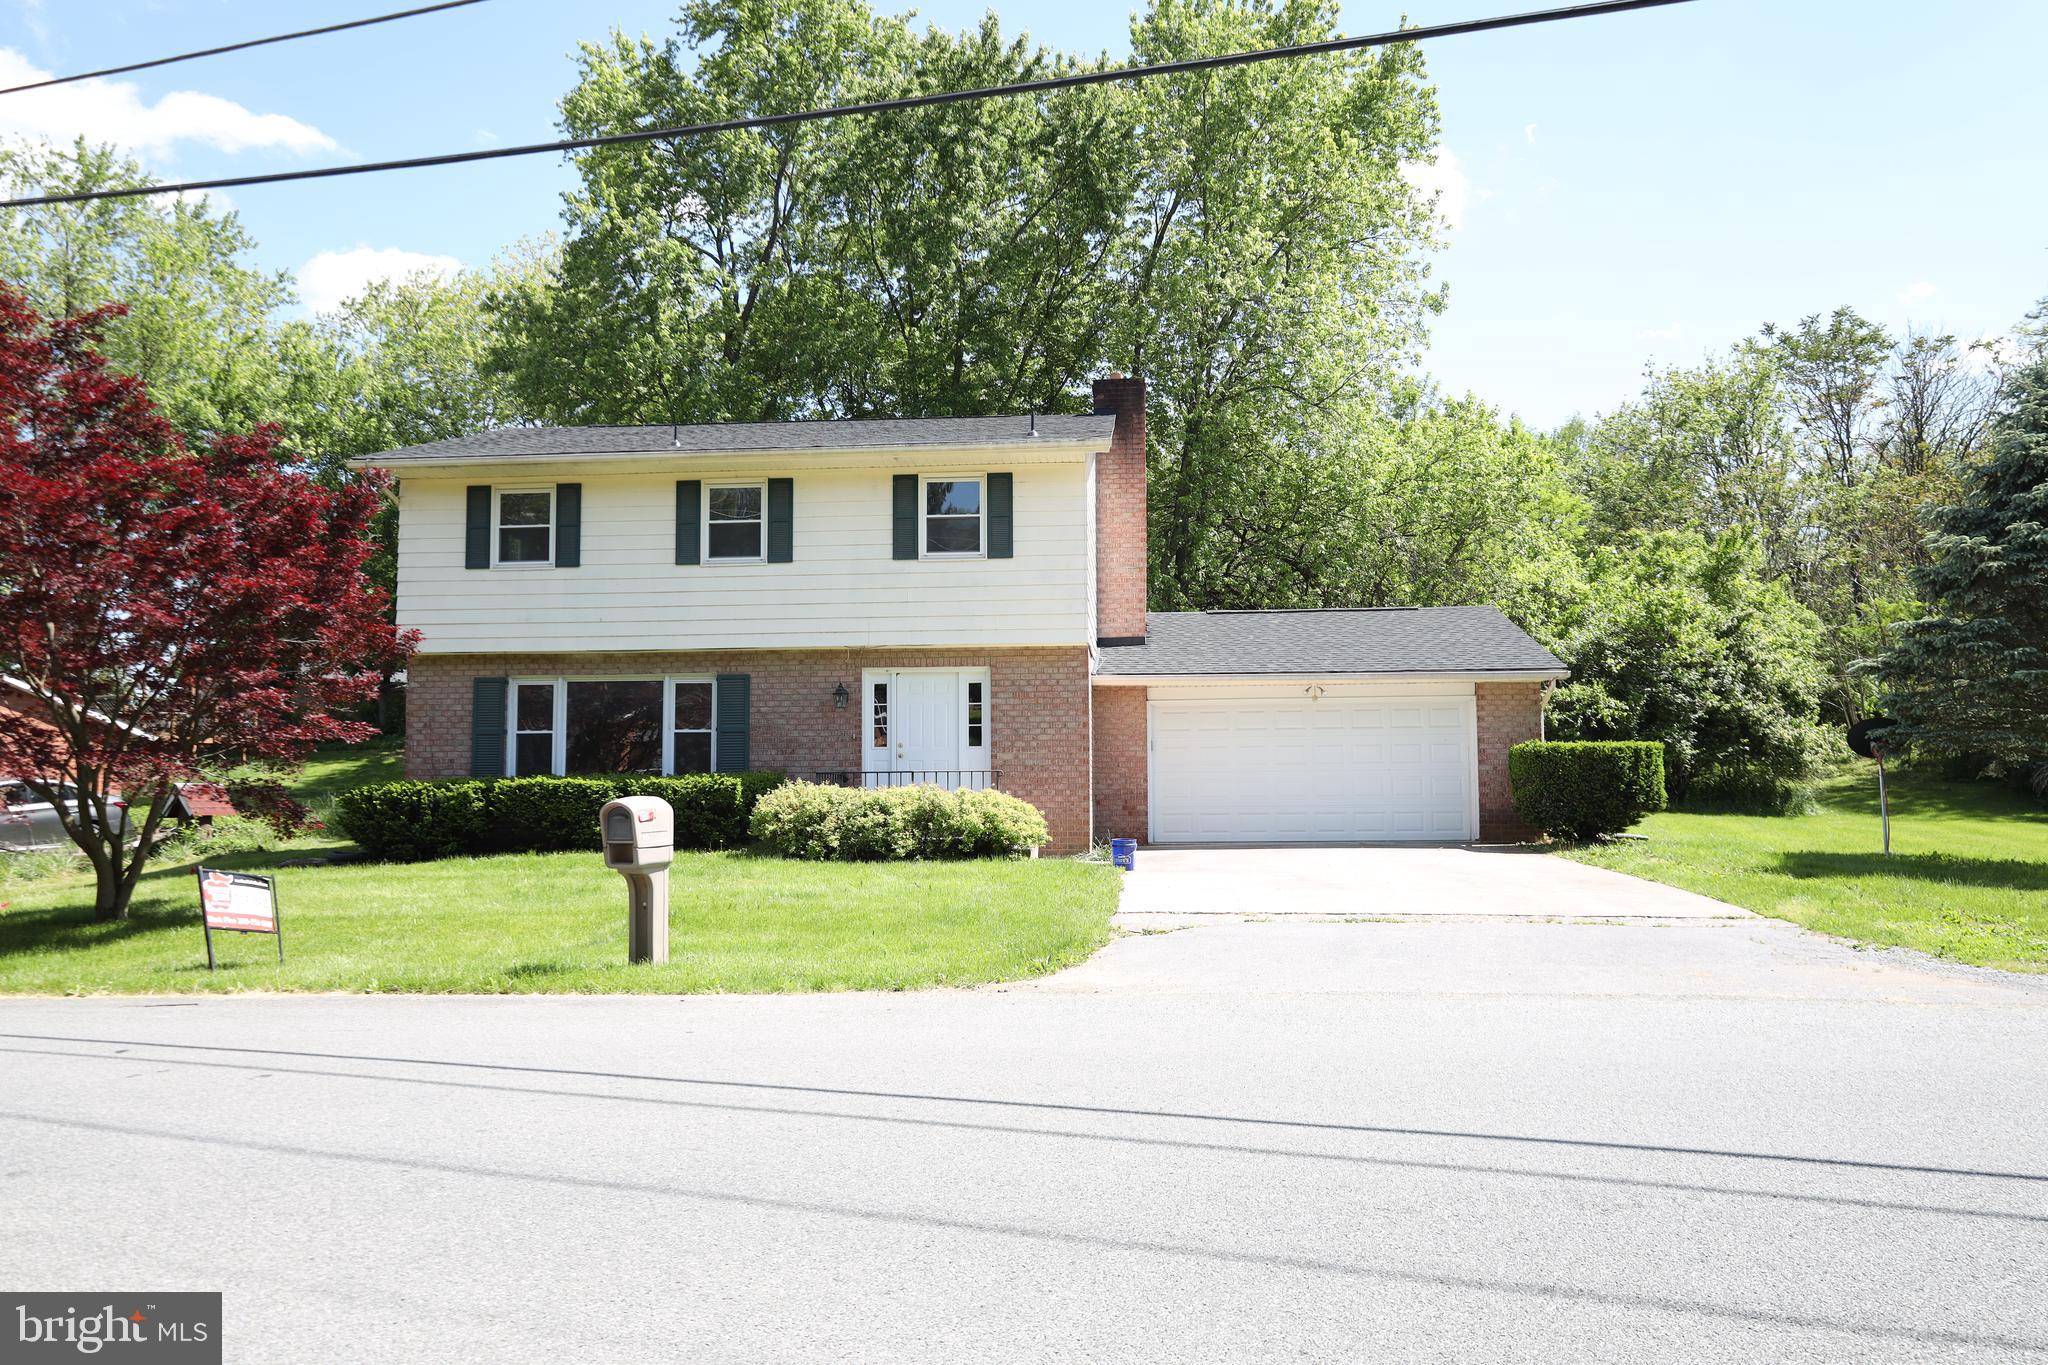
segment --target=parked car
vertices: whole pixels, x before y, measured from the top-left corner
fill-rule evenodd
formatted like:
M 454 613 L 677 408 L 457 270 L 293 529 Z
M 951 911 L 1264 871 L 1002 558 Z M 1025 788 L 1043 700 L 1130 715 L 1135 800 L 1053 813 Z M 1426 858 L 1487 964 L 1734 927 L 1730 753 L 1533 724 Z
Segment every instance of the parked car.
M 25 783 L 18 780 L 0 778 L 0 853 L 26 852 L 66 846 L 70 841 L 61 823 L 55 806 L 35 794 Z M 130 833 L 126 802 L 116 796 L 111 803 L 118 813 L 124 842 Z M 56 789 L 68 811 L 75 814 L 77 807 L 76 791 L 71 785 L 61 785 Z

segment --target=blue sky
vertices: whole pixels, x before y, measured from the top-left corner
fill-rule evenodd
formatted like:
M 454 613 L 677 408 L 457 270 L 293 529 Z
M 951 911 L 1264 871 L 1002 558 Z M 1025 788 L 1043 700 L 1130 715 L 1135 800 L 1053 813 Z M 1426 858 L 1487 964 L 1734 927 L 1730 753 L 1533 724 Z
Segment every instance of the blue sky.
M 2048 287 L 2048 189 L 2038 139 L 2048 120 L 2048 86 L 2033 68 L 2048 45 L 2048 4 L 1960 0 L 1933 8 L 1900 0 L 1702 0 L 1670 9 L 1440 41 L 1426 49 L 1443 112 L 1445 207 L 1456 225 L 1435 267 L 1452 292 L 1427 361 L 1446 390 L 1470 391 L 1541 426 L 1611 408 L 1637 390 L 1645 363 L 1691 362 L 1770 322 L 1849 304 L 1896 330 L 1909 324 L 1971 338 L 2005 332 Z M 163 178 L 190 178 L 548 139 L 578 39 L 669 30 L 674 0 L 495 0 L 445 14 L 150 71 L 99 85 L 0 97 L 0 132 L 119 140 Z M 231 196 L 269 265 L 298 272 L 308 299 L 329 300 L 374 273 L 432 258 L 479 264 L 514 240 L 554 229 L 568 169 L 551 157 L 236 191 Z M 0 85 L 403 7 L 395 0 L 7 0 L 0 26 Z M 1076 0 L 1035 0 L 1000 8 L 1006 27 L 1071 50 L 1127 52 L 1127 9 Z M 1351 33 L 1534 7 L 1536 0 L 1410 0 L 1412 8 L 1350 0 L 1342 24 Z M 985 3 L 937 0 L 917 12 L 948 28 L 977 21 Z

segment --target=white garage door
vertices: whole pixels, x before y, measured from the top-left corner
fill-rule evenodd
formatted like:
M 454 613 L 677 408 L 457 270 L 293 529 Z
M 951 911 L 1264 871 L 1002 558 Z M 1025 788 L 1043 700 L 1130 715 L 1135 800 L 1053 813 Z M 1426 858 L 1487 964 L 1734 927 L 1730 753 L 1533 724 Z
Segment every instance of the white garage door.
M 1469 694 L 1378 696 L 1330 691 L 1315 699 L 1299 686 L 1262 694 L 1156 699 L 1149 704 L 1151 839 L 1159 843 L 1457 841 L 1476 838 L 1474 698 Z

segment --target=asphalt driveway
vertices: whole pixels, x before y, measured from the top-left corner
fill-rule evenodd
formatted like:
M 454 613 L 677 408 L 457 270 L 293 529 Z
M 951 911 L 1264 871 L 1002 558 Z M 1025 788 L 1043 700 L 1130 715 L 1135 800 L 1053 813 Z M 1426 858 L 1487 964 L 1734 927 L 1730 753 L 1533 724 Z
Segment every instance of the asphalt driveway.
M 1758 917 L 1203 915 L 1140 925 L 1083 967 L 1026 986 L 892 995 L 652 998 L 274 998 L 0 1000 L 0 1285 L 37 1289 L 224 1290 L 228 1360 L 581 1361 L 2041 1361 L 2048 1351 L 2048 995 L 2038 982 L 1852 949 Z

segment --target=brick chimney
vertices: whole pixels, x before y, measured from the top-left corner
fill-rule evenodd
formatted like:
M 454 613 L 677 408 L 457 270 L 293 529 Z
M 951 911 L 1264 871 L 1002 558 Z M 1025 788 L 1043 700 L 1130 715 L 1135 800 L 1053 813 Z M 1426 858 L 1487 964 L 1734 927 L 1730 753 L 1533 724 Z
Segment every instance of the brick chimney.
M 1097 458 L 1095 526 L 1097 636 L 1103 642 L 1141 639 L 1146 635 L 1147 571 L 1146 386 L 1144 379 L 1113 375 L 1092 383 L 1093 413 L 1116 417 L 1108 450 Z

